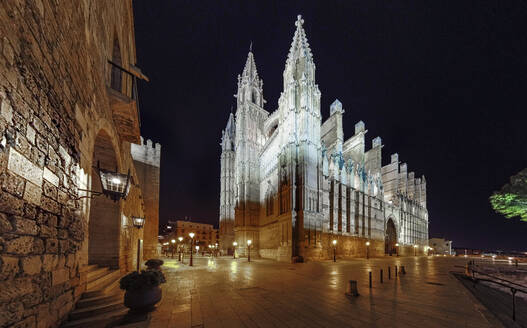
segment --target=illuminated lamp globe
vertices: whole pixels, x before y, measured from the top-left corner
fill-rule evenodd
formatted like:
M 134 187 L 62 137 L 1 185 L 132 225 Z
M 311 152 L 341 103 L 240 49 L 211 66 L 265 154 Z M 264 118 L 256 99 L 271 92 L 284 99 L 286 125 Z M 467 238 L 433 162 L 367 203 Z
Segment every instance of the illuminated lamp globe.
M 133 226 L 139 229 L 143 228 L 145 221 L 145 219 L 140 217 L 134 217 L 132 218 Z
M 122 199 L 126 199 L 130 189 L 130 169 L 127 174 L 123 174 L 116 171 L 101 169 L 98 162 L 97 167 L 102 189 L 102 194 L 115 201 Z

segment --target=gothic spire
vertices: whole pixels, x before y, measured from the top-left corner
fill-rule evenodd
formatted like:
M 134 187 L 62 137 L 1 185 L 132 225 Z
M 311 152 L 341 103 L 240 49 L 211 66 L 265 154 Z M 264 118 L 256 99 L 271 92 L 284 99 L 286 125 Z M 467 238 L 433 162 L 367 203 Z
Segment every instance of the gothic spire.
M 235 129 L 234 116 L 231 108 L 231 113 L 230 113 L 228 121 L 226 125 L 225 132 L 226 133 L 232 138 L 233 137 L 235 133 Z
M 307 61 L 312 61 L 312 55 L 303 25 L 304 21 L 301 15 L 297 15 L 297 21 L 295 22 L 296 28 L 291 46 L 286 63 L 288 65 L 295 62 L 299 58 L 306 57 Z
M 249 81 L 254 81 L 259 82 L 258 74 L 255 62 L 253 53 L 252 52 L 252 43 L 251 41 L 250 49 L 242 75 L 242 80 Z
M 242 74 L 238 76 L 238 92 L 236 96 L 238 99 L 238 104 L 246 102 L 250 102 L 262 108 L 263 108 L 265 101 L 263 98 L 263 81 L 259 78 L 252 50 L 252 42 L 250 48 L 246 62 Z

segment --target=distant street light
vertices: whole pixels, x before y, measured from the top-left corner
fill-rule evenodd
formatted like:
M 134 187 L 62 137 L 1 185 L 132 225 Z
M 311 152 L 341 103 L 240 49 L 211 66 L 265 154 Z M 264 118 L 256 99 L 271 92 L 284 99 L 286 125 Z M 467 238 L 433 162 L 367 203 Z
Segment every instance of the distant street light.
M 236 250 L 236 246 L 239 244 L 235 241 L 233 243 L 233 249 L 234 247 L 233 254 L 233 259 L 236 259 L 235 255 L 237 254 L 235 254 Z
M 178 237 L 179 242 L 178 249 L 178 259 L 181 263 L 182 260 L 181 245 L 182 240 L 183 242 L 183 237 L 179 236 L 181 237 Z
M 414 246 L 414 256 L 416 256 L 416 252 L 418 247 L 418 245 L 414 245 L 413 248 Z
M 369 250 L 370 242 L 368 241 L 366 242 L 367 250 L 367 259 L 369 259 Z
M 177 242 L 176 241 L 175 239 L 172 239 L 171 242 L 172 243 L 171 248 L 171 258 L 175 257 L 174 256 L 174 250 L 175 246 L 173 245 Z
M 248 262 L 250 262 L 250 249 L 252 242 L 252 240 L 247 240 L 248 250 Z
M 335 263 L 336 261 L 336 249 L 337 241 L 335 238 L 332 242 L 333 246 L 333 254 L 334 252 L 333 256 L 334 254 L 333 259 Z
M 190 264 L 188 265 L 193 266 L 193 244 L 194 240 L 193 239 L 195 235 L 192 231 L 190 234 L 189 232 L 189 236 L 191 239 L 190 244 L 191 242 L 190 249 Z

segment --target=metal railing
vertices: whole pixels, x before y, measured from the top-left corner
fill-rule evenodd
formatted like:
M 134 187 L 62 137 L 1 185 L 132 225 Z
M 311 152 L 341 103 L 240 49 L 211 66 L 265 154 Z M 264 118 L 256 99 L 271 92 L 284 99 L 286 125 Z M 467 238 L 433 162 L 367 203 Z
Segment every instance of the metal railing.
M 110 88 L 122 94 L 136 102 L 136 106 L 139 123 L 141 122 L 140 117 L 139 105 L 137 87 L 137 77 L 132 73 L 118 64 L 108 60 L 111 68 L 110 84 Z
M 515 296 L 517 292 L 523 293 L 527 295 L 527 286 L 522 285 L 490 274 L 480 271 L 473 269 L 477 265 L 472 261 L 468 261 L 466 268 L 466 272 L 467 276 L 471 278 L 475 286 L 478 281 L 483 281 L 495 284 L 504 287 L 509 288 L 512 296 L 512 317 L 513 321 L 516 321 L 516 303 Z M 483 278 L 479 277 L 476 277 L 476 274 L 483 276 Z

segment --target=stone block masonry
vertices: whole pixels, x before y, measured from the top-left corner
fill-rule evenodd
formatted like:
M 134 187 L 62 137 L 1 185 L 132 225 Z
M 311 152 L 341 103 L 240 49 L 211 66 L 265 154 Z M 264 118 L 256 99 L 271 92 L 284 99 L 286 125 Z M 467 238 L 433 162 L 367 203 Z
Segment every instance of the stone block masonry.
M 125 99 L 133 78 L 137 73 L 133 32 L 132 0 L 118 1 L 59 2 L 43 0 L 29 1 L 0 1 L 0 327 L 58 327 L 86 288 L 85 265 L 97 263 L 98 259 L 90 254 L 90 237 L 98 235 L 111 242 L 114 248 L 104 250 L 115 255 L 112 264 L 125 273 L 133 268 L 135 256 L 134 241 L 144 236 L 131 226 L 131 216 L 144 216 L 140 188 L 133 186 L 127 199 L 116 203 L 109 201 L 115 215 L 92 215 L 105 205 L 103 198 L 78 198 L 88 194 L 80 188 L 100 191 L 97 174 L 92 168 L 100 161 L 104 168 L 125 172 L 130 168 L 134 181 L 138 181 L 130 150 L 130 143 L 140 139 L 125 127 L 138 125 L 137 108 L 134 101 Z M 110 60 L 134 73 L 112 72 Z M 120 76 L 120 90 L 109 90 L 113 77 Z M 116 99 L 120 99 L 119 108 L 114 107 Z M 120 97 L 112 96 L 112 92 L 122 93 Z M 113 229 L 108 229 L 102 222 L 107 222 Z
M 148 139 L 145 144 L 143 137 L 141 137 L 141 145 L 131 144 L 131 154 L 134 160 L 134 164 L 142 191 L 145 208 L 144 244 L 144 259 L 154 258 L 161 254 L 157 254 L 157 250 L 159 230 L 159 201 L 160 179 L 160 169 L 161 147 L 159 143 L 152 144 L 152 140 Z

